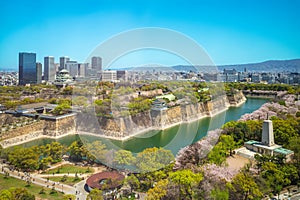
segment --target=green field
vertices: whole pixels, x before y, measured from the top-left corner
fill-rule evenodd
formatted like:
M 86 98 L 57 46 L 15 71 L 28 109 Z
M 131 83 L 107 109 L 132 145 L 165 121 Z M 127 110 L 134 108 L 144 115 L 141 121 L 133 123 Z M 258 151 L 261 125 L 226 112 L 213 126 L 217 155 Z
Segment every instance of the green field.
M 54 194 L 50 194 L 51 189 L 44 188 L 45 192 L 45 194 L 39 194 L 43 187 L 37 185 L 31 184 L 28 187 L 26 182 L 12 177 L 5 178 L 4 175 L 0 174 L 0 190 L 12 188 L 12 187 L 17 188 L 25 188 L 32 194 L 39 198 L 44 199 L 52 200 L 63 199 L 63 194 L 60 192 L 58 192 Z
M 50 175 L 49 180 L 53 181 L 58 182 L 72 186 L 77 183 L 81 181 L 82 180 L 81 178 L 77 179 L 74 178 L 76 177 L 67 177 L 65 181 L 62 181 L 63 176 L 56 177 L 58 176 L 52 177 Z
M 50 170 L 48 170 L 44 173 L 49 174 L 61 174 L 76 173 L 80 173 L 78 174 L 83 173 L 81 174 L 88 173 L 93 173 L 94 171 L 94 169 L 90 167 L 84 167 L 78 166 L 67 164 L 66 164 Z

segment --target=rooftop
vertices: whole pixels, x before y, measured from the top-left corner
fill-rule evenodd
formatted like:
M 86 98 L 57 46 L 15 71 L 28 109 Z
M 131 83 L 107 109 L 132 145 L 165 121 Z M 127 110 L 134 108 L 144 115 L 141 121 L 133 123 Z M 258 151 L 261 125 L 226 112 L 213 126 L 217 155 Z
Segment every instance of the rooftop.
M 250 145 L 256 144 L 259 144 L 260 142 L 254 140 L 250 140 L 244 143 Z
M 288 149 L 286 149 L 281 147 L 274 150 L 274 152 L 275 152 L 286 155 L 293 154 L 294 152 Z
M 280 147 L 282 146 L 275 144 L 271 146 L 269 146 L 259 143 L 255 144 L 253 144 L 253 146 L 257 146 L 258 147 L 270 150 L 274 150 L 278 148 L 282 148 Z

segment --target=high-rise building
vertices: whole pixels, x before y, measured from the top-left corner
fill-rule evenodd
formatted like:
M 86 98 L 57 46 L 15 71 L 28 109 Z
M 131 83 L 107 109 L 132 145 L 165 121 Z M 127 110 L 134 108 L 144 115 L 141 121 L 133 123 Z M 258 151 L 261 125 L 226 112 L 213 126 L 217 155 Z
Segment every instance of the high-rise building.
M 53 81 L 55 80 L 56 70 L 54 59 L 54 57 L 52 56 L 46 56 L 48 57 L 44 57 L 44 79 L 47 81 Z
M 96 69 L 97 71 L 101 71 L 102 69 L 102 58 L 101 57 L 97 57 L 95 56 L 91 58 L 92 69 Z
M 69 70 L 70 75 L 73 77 L 79 76 L 78 75 L 78 65 L 77 61 L 67 61 L 65 64 L 65 68 L 68 72 Z
M 36 53 L 19 52 L 19 85 L 31 84 L 35 84 L 37 83 L 36 64 Z
M 37 62 L 36 65 L 36 74 L 37 78 L 36 79 L 36 83 L 39 84 L 42 82 L 42 64 L 39 62 Z
M 67 61 L 70 61 L 70 58 L 66 56 L 62 56 L 64 57 L 60 57 L 60 65 L 59 70 L 66 69 L 65 67 L 65 63 L 66 65 Z
M 78 66 L 78 76 L 82 77 L 86 77 L 87 76 L 89 63 L 79 63 Z

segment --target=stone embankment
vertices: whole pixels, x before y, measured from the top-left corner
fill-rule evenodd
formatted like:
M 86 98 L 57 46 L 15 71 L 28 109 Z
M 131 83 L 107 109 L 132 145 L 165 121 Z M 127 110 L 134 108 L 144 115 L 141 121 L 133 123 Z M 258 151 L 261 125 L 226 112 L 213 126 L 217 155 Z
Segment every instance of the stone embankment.
M 75 134 L 76 132 L 75 119 L 76 115 L 70 115 L 62 117 L 48 119 L 32 120 L 28 120 L 32 118 L 29 118 L 21 125 L 14 123 L 13 128 L 4 132 L 0 134 L 0 145 L 4 148 L 24 143 L 33 140 L 40 138 L 52 138 L 56 139 L 57 138 L 62 137 L 68 134 Z
M 79 114 L 77 121 L 78 130 L 82 133 L 94 133 L 101 136 L 110 138 L 123 140 L 144 132 L 154 130 L 161 130 L 183 123 L 188 123 L 206 117 L 211 117 L 226 110 L 231 106 L 238 106 L 245 102 L 246 99 L 242 92 L 238 92 L 229 98 L 225 95 L 221 96 L 209 102 L 201 103 L 179 105 L 166 109 L 156 110 L 152 110 L 132 116 L 113 118 L 96 117 L 92 114 Z

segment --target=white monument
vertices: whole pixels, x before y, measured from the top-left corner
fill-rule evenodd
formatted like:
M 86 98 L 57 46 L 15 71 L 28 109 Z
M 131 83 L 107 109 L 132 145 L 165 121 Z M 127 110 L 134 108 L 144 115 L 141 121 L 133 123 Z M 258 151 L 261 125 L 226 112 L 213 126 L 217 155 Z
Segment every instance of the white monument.
M 273 125 L 271 120 L 267 119 L 268 120 L 264 120 L 263 124 L 262 137 L 261 143 L 264 145 L 269 146 L 269 147 L 274 145 L 275 144 L 274 139 L 273 129 Z

